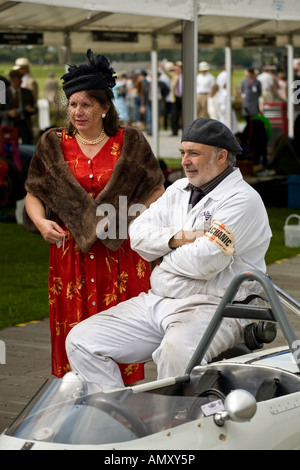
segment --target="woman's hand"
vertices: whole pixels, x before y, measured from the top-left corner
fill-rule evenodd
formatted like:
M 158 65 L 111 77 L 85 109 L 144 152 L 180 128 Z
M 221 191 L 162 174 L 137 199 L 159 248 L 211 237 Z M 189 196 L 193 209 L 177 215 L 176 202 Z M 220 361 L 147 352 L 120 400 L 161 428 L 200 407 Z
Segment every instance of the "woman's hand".
M 62 241 L 64 237 L 65 233 L 65 232 L 56 222 L 46 219 L 40 219 L 37 226 L 40 232 L 43 237 L 48 243 L 53 244 Z
M 27 213 L 43 237 L 47 242 L 53 244 L 62 241 L 64 237 L 65 232 L 56 222 L 46 219 L 44 207 L 41 201 L 35 196 L 29 193 L 27 193 L 25 201 L 26 209 Z

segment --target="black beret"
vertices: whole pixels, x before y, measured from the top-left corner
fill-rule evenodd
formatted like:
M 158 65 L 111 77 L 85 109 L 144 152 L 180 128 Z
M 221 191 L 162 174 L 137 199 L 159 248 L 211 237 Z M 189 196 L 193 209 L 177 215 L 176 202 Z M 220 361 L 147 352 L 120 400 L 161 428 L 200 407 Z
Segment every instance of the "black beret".
M 234 153 L 241 153 L 242 149 L 238 142 L 229 128 L 222 123 L 216 120 L 207 118 L 200 118 L 195 120 L 192 124 L 188 125 L 183 131 L 181 140 L 184 141 L 194 142 L 225 149 Z

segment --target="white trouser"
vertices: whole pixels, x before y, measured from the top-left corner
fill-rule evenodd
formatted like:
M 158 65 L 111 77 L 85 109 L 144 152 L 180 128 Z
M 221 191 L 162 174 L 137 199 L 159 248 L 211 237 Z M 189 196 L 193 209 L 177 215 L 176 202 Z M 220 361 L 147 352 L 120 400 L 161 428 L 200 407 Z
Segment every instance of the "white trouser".
M 195 295 L 185 299 L 160 298 L 150 291 L 121 303 L 110 309 L 93 316 L 75 326 L 70 332 L 66 341 L 66 349 L 72 370 L 79 373 L 86 381 L 96 384 L 103 390 L 122 387 L 124 386 L 117 363 L 124 363 L 145 362 L 153 359 L 157 366 L 159 379 L 169 377 L 180 376 L 184 374 L 187 366 L 217 307 L 218 299 L 212 296 L 202 295 Z M 205 356 L 206 363 L 223 351 L 242 341 L 243 335 L 243 328 L 238 320 L 231 319 L 224 319 L 219 330 Z

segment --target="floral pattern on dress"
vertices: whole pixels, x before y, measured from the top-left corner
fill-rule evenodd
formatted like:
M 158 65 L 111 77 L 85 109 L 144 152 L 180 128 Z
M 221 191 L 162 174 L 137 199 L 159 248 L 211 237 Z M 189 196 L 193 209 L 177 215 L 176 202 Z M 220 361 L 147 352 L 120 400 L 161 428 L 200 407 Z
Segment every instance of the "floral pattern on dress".
M 59 248 L 55 245 L 50 245 L 49 282 L 49 307 L 52 353 L 52 373 L 60 378 L 71 369 L 65 351 L 65 340 L 70 329 L 83 320 L 114 305 L 149 289 L 150 285 L 150 265 L 143 260 L 137 253 L 131 250 L 129 238 L 125 240 L 117 251 L 113 252 L 108 249 L 98 239 L 87 253 L 82 253 L 66 226 L 61 226 L 66 231 L 64 244 Z M 63 131 L 61 142 L 66 161 L 71 172 L 86 191 L 94 198 L 103 190 L 110 178 L 115 164 L 120 156 L 122 147 L 124 130 L 120 129 L 116 136 L 109 138 L 100 151 L 94 158 L 90 159 L 83 154 L 75 138 Z M 119 364 L 125 384 L 134 382 L 143 378 L 143 364 Z

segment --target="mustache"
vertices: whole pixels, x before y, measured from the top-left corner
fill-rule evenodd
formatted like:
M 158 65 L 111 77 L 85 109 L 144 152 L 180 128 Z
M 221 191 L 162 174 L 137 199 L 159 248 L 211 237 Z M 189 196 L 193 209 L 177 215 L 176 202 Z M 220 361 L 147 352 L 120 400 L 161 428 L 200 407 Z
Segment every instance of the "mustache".
M 191 170 L 193 171 L 198 169 L 192 165 L 186 164 L 188 165 L 183 165 L 183 169 L 186 170 Z

